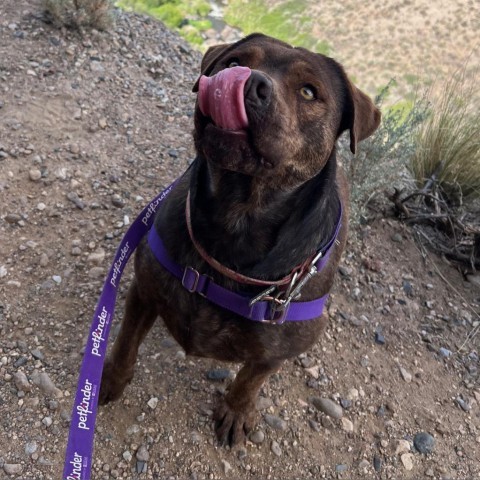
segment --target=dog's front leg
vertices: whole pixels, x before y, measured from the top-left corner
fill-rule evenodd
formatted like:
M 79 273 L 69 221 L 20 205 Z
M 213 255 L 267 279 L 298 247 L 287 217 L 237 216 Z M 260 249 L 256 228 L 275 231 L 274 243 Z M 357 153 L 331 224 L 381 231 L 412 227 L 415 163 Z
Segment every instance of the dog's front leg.
M 127 296 L 125 313 L 118 336 L 113 347 L 112 352 L 105 364 L 103 372 L 99 400 L 100 405 L 117 400 L 122 394 L 124 389 L 133 377 L 135 364 L 139 347 L 146 335 L 153 325 L 157 315 L 153 304 L 143 301 L 139 294 L 137 282 L 134 280 L 128 292 Z
M 244 442 L 248 433 L 255 426 L 256 406 L 256 401 L 258 393 L 265 380 L 280 368 L 282 361 L 275 360 L 270 362 L 247 362 L 238 373 L 227 394 L 220 402 L 215 411 L 214 416 L 216 434 L 220 444 L 233 446 L 240 443 Z

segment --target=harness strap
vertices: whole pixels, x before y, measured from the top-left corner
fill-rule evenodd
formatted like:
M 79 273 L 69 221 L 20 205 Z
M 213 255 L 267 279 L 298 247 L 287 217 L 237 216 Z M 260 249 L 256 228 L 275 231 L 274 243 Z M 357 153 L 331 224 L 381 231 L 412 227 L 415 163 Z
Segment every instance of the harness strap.
M 285 308 L 281 319 L 275 317 L 274 301 L 258 301 L 252 304 L 252 297 L 239 293 L 233 292 L 217 284 L 208 276 L 201 273 L 189 266 L 185 267 L 179 265 L 171 259 L 157 230 L 153 226 L 148 235 L 148 243 L 157 260 L 174 276 L 180 280 L 183 287 L 191 293 L 195 292 L 221 307 L 246 318 L 255 321 L 269 323 L 281 323 L 285 321 L 298 321 L 309 320 L 319 317 L 322 313 L 326 302 L 328 298 L 328 294 L 316 300 L 305 302 L 292 302 Z M 324 264 L 328 257 L 329 251 L 326 256 L 322 259 Z

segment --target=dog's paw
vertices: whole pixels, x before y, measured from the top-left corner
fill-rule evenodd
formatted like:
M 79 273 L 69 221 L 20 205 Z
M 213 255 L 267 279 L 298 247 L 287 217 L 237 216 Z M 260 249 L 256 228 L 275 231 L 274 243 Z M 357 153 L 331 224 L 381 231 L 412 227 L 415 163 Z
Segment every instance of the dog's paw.
M 215 430 L 218 441 L 224 446 L 228 445 L 231 447 L 245 442 L 248 434 L 253 428 L 255 423 L 255 409 L 253 408 L 243 411 L 236 411 L 230 407 L 226 400 L 223 398 L 215 410 L 213 418 L 215 423 Z
M 118 400 L 121 396 L 127 384 L 131 381 L 133 374 L 130 376 L 119 375 L 112 363 L 107 361 L 104 367 L 102 377 L 99 398 L 99 405 L 104 405 L 110 402 Z

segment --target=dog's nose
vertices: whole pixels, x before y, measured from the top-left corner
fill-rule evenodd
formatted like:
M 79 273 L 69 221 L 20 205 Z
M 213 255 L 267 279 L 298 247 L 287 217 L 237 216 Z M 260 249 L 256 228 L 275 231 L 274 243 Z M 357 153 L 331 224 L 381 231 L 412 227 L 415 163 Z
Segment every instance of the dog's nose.
M 253 70 L 244 88 L 246 102 L 251 105 L 260 108 L 266 108 L 270 103 L 273 91 L 273 85 L 270 79 L 260 72 Z

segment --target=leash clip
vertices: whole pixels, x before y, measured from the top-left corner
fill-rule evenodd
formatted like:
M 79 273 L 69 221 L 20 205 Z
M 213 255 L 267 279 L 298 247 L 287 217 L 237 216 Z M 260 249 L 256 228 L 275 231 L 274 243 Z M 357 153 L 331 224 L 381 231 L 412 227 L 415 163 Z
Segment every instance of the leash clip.
M 309 269 L 303 274 L 295 272 L 286 289 L 282 291 L 276 284 L 269 287 L 250 300 L 249 305 L 251 307 L 260 301 L 265 301 L 269 302 L 269 318 L 261 319 L 262 323 L 268 323 L 278 325 L 284 323 L 292 300 L 298 299 L 301 295 L 301 291 L 306 284 L 318 271 L 316 264 L 323 254 L 320 250 L 309 264 Z

